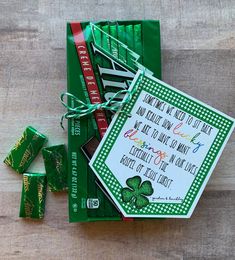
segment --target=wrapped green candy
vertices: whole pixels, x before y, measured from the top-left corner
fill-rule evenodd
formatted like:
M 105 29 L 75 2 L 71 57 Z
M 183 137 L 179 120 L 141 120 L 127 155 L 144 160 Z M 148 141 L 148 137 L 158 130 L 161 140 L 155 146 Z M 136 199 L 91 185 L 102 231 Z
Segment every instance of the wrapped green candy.
M 68 186 L 67 179 L 67 170 L 68 166 L 67 157 L 67 153 L 65 147 L 65 145 L 61 144 L 63 145 L 57 145 L 49 147 L 46 147 L 42 149 L 42 153 L 44 161 L 47 178 L 49 189 L 52 192 L 56 192 L 60 191 L 67 190 Z
M 11 167 L 12 168 L 19 173 L 23 173 L 30 165 L 31 163 L 37 155 L 44 143 L 47 139 L 46 136 L 38 132 L 37 130 L 30 126 L 28 126 L 23 133 L 21 137 L 14 146 L 10 152 L 4 160 L 4 163 Z
M 23 175 L 23 179 L 22 192 L 21 199 L 20 212 L 19 216 L 23 218 L 27 218 L 42 219 L 44 216 L 45 209 L 46 189 L 47 191 L 46 186 L 47 183 L 46 178 L 46 174 L 38 173 L 24 173 Z

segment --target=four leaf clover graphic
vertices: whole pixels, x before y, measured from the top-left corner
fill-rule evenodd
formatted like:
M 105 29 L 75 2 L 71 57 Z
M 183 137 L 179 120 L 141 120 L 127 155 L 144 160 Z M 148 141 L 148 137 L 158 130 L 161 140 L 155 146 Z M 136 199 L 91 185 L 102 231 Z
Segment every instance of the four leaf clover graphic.
M 152 195 L 154 191 L 152 187 L 152 185 L 150 181 L 145 181 L 141 184 L 142 181 L 141 178 L 142 177 L 136 176 L 133 177 L 126 180 L 126 183 L 128 187 L 126 187 L 121 190 L 122 200 L 127 203 L 127 202 L 131 202 L 137 209 L 140 209 L 147 206 L 149 203 L 149 199 L 145 196 L 149 196 Z

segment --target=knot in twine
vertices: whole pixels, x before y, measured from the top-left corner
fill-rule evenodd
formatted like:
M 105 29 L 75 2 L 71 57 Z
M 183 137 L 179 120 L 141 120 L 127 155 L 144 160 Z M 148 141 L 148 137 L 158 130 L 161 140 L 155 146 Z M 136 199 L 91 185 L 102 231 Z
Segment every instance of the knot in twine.
M 106 102 L 93 104 L 84 102 L 71 93 L 67 92 L 62 93 L 60 97 L 60 100 L 62 104 L 67 110 L 67 112 L 62 115 L 60 122 L 61 127 L 64 129 L 63 124 L 63 120 L 66 119 L 78 119 L 91 114 L 97 110 L 107 110 L 116 112 L 131 100 L 136 91 L 136 87 L 135 87 L 130 90 L 121 90 L 116 93 L 107 101 Z M 124 94 L 127 95 L 120 101 L 116 101 L 119 97 Z M 130 116 L 127 112 L 123 111 L 119 111 L 119 113 L 123 113 L 129 116 Z M 74 104 L 74 107 L 68 105 L 69 98 L 70 100 L 70 104 Z M 66 96 L 67 98 L 67 102 L 63 101 Z M 145 70 L 142 73 L 142 77 L 144 76 Z

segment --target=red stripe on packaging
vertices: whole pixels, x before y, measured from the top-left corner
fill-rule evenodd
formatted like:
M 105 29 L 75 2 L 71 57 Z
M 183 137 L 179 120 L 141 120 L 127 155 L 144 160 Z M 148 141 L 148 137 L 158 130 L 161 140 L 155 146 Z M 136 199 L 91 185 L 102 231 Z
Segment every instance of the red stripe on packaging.
M 71 23 L 71 28 L 73 35 L 76 48 L 78 56 L 80 61 L 81 67 L 86 85 L 91 104 L 103 103 L 102 102 L 101 97 L 99 91 L 97 82 L 95 77 L 88 50 L 86 45 L 85 40 L 80 23 Z M 98 110 L 94 112 L 95 116 L 95 118 L 101 138 L 103 137 L 108 127 L 108 122 L 104 111 L 102 110 Z

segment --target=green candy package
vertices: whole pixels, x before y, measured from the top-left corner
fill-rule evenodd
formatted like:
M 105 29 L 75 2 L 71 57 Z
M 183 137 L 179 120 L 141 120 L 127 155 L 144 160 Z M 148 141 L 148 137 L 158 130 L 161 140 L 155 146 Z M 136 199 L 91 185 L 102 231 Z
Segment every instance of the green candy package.
M 75 22 L 67 24 L 67 91 L 84 102 L 93 104 L 107 101 L 111 98 L 120 90 L 124 90 L 129 88 L 131 82 L 139 68 L 143 68 L 161 80 L 161 60 L 160 37 L 160 26 L 159 21 L 151 20 L 133 20 L 127 21 Z M 110 111 L 99 110 L 94 112 L 94 114 L 78 119 L 68 119 L 68 154 L 69 218 L 70 222 L 83 222 L 105 220 L 125 220 L 92 171 L 89 167 L 88 163 L 100 141 L 107 129 L 113 115 Z M 77 106 L 76 102 L 68 97 L 68 105 L 73 108 Z M 124 98 L 121 96 L 116 99 Z
M 19 216 L 23 218 L 26 218 L 41 219 L 44 217 L 45 205 L 46 195 L 47 185 L 46 176 L 45 174 L 37 173 L 24 173 L 23 176 L 23 181 L 21 199 L 20 212 Z
M 43 145 L 47 140 L 46 136 L 38 132 L 37 130 L 30 126 L 28 126 L 23 133 L 21 137 L 16 143 L 7 156 L 4 160 L 5 165 L 6 164 L 19 173 L 23 173 L 28 168 L 39 152 Z
M 67 154 L 66 149 L 64 144 L 60 144 L 62 145 L 57 145 L 43 148 L 42 151 L 46 173 L 48 186 L 49 187 L 49 191 L 53 192 L 57 192 L 67 190 L 68 187 L 67 182 L 68 177 L 67 168 L 68 163 L 67 162 Z

